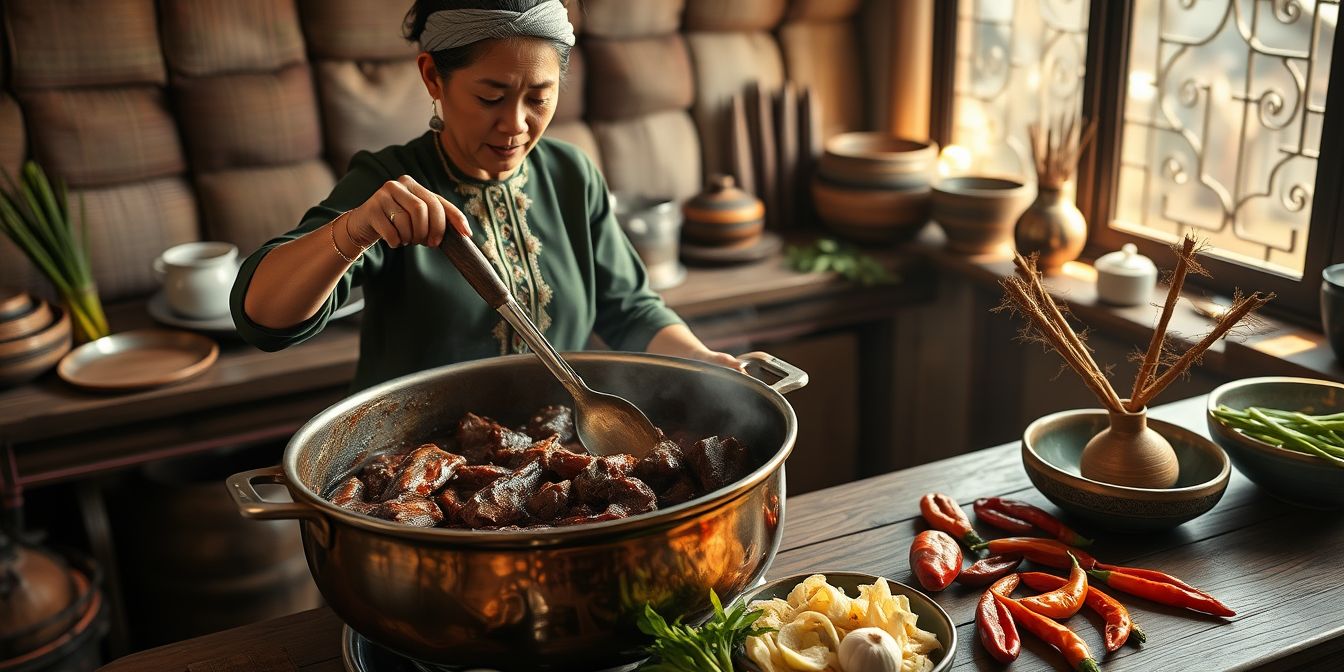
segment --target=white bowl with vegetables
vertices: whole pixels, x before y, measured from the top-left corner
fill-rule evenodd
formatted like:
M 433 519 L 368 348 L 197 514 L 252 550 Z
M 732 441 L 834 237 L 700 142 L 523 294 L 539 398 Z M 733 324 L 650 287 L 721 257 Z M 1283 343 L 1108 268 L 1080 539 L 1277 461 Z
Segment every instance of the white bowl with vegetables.
M 1235 381 L 1219 387 L 1209 394 L 1206 416 L 1210 435 L 1228 454 L 1234 466 L 1247 477 L 1273 496 L 1293 504 L 1315 508 L 1332 509 L 1344 508 L 1344 384 L 1324 380 L 1284 377 L 1262 377 Z
M 932 599 L 913 587 L 873 575 L 850 572 L 829 572 L 792 576 L 772 581 L 739 597 L 738 603 L 763 612 L 754 625 L 774 630 L 769 633 L 748 638 L 738 653 L 738 668 L 753 672 L 792 672 L 806 670 L 831 670 L 839 672 L 943 672 L 951 669 L 957 646 L 956 628 L 948 614 Z

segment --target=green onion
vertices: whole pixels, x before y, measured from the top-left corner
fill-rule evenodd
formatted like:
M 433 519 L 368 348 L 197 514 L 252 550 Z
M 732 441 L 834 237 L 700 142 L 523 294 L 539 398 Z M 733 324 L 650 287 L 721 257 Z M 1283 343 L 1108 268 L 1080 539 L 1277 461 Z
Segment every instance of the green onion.
M 1278 447 L 1316 456 L 1335 466 L 1344 468 L 1344 441 L 1336 430 L 1344 430 L 1344 414 L 1312 416 L 1301 412 L 1253 407 L 1240 411 L 1221 405 L 1211 412 L 1222 424 L 1251 438 Z
M 69 312 L 78 340 L 89 341 L 108 335 L 109 329 L 92 275 L 87 220 L 81 198 L 80 232 L 77 241 L 68 213 L 68 198 L 65 185 L 58 182 L 55 189 L 39 165 L 29 160 L 23 165 L 19 183 L 5 170 L 4 175 L 7 189 L 0 191 L 0 229 L 49 280 Z

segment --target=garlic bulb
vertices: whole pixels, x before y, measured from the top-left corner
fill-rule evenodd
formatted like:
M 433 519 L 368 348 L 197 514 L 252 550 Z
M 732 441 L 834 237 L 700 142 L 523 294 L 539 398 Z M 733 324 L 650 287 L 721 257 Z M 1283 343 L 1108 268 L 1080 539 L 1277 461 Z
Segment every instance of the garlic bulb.
M 874 627 L 866 627 L 854 630 L 847 634 L 840 643 L 838 657 L 842 672 L 900 672 L 903 657 L 901 649 L 893 637 L 884 630 Z

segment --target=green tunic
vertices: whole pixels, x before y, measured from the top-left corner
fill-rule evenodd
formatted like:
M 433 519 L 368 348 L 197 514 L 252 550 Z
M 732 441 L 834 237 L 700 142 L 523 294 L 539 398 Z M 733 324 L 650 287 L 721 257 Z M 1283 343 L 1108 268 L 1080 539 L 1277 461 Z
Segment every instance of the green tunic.
M 447 199 L 468 216 L 474 240 L 548 339 L 560 351 L 583 350 L 594 332 L 614 350 L 642 351 L 659 329 L 682 322 L 649 287 L 645 268 L 614 217 L 603 177 L 583 152 L 564 142 L 542 138 L 511 177 L 499 182 L 465 178 L 439 149 L 433 132 L 404 144 L 353 156 L 349 172 L 322 203 L 306 212 L 298 228 L 265 244 L 244 261 L 232 292 L 232 313 L 240 336 L 266 352 L 279 350 L 317 334 L 355 286 L 362 287 L 365 301 L 361 325 L 360 356 L 353 386 L 357 390 L 426 368 L 527 350 L 515 332 L 480 298 L 442 252 L 421 245 L 392 249 L 380 243 L 367 250 L 349 269 L 317 315 L 288 329 L 271 329 L 254 323 L 243 312 L 243 298 L 257 265 L 272 248 L 324 226 L 340 213 L 364 203 L 383 183 L 404 174 Z

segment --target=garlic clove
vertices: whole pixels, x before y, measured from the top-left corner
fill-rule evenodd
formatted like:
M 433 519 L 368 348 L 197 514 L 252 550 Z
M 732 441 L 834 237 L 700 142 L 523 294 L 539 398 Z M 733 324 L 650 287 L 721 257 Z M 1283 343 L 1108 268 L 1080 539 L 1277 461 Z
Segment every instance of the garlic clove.
M 884 630 L 874 627 L 865 627 L 853 631 L 846 635 L 840 644 L 838 657 L 842 672 L 900 672 L 902 665 L 902 651 L 895 639 Z

